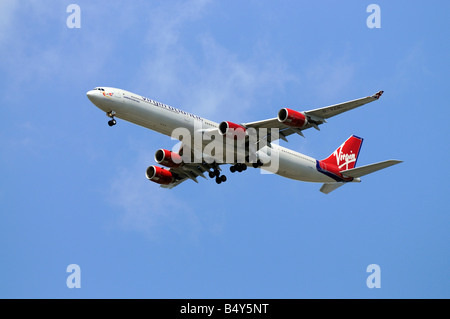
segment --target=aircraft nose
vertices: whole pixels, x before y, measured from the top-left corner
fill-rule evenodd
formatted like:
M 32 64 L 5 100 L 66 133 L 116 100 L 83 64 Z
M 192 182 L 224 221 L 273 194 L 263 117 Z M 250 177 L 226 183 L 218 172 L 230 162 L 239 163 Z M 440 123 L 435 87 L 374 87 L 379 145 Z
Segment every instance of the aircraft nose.
M 89 99 L 90 100 L 92 101 L 94 97 L 94 90 L 91 90 L 86 93 L 86 94 Z

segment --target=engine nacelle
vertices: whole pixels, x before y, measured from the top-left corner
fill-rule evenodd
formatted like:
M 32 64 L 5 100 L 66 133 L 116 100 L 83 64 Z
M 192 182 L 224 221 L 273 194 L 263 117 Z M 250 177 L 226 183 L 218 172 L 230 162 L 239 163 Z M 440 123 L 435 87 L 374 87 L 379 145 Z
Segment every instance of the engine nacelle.
M 172 174 L 170 171 L 158 166 L 149 166 L 146 171 L 146 177 L 151 181 L 156 183 L 165 185 L 170 184 L 173 180 L 174 179 Z
M 246 134 L 246 128 L 242 126 L 241 125 L 226 121 L 224 121 L 219 124 L 219 132 L 221 135 L 225 135 L 230 138 L 234 137 L 234 139 L 241 139 L 245 138 Z
M 172 152 L 168 150 L 162 149 L 160 149 L 156 151 L 155 156 L 155 161 L 159 164 L 163 165 L 167 167 L 175 168 L 180 166 L 182 163 L 182 158 L 178 153 Z
M 289 126 L 298 128 L 302 128 L 308 124 L 308 121 L 306 117 L 303 113 L 293 110 L 286 108 L 282 108 L 278 113 L 278 120 L 282 123 Z

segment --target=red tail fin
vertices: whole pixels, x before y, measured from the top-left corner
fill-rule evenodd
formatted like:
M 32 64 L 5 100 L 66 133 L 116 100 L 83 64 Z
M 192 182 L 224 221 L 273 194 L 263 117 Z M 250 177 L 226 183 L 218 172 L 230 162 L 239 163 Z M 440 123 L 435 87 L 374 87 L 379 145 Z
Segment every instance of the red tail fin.
M 354 135 L 349 138 L 339 147 L 327 158 L 319 162 L 329 165 L 332 165 L 338 168 L 339 171 L 355 168 L 356 163 L 363 140 L 363 139 Z

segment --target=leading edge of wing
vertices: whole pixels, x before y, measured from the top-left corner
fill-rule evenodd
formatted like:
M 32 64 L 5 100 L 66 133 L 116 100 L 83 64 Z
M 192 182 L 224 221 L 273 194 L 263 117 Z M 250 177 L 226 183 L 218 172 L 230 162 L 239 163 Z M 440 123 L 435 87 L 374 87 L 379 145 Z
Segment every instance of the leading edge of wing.
M 304 111 L 304 114 L 307 115 L 312 122 L 317 122 L 317 124 L 322 124 L 325 119 L 329 118 L 361 106 L 374 101 L 378 100 L 385 91 L 380 91 L 370 96 L 369 96 L 349 101 L 312 110 Z M 286 129 L 290 128 L 290 127 L 278 121 L 278 117 L 257 121 L 242 124 L 246 127 L 261 128 L 266 128 L 268 129 L 273 128 Z M 307 125 L 306 127 L 302 128 L 302 130 L 315 126 L 311 125 Z
M 369 96 L 349 101 L 329 106 L 311 110 L 305 112 L 306 115 L 326 119 L 356 108 L 371 102 L 378 100 L 385 91 L 380 91 L 370 96 Z
M 210 169 L 214 169 L 221 170 L 220 166 L 226 163 L 215 163 L 211 164 L 203 163 L 185 163 L 181 166 L 176 168 L 170 168 L 170 170 L 176 177 L 174 181 L 168 184 L 163 184 L 159 187 L 170 189 L 177 186 L 183 182 L 189 179 L 197 183 L 198 183 L 197 177 L 201 177 L 207 179 L 204 173 L 209 171 Z

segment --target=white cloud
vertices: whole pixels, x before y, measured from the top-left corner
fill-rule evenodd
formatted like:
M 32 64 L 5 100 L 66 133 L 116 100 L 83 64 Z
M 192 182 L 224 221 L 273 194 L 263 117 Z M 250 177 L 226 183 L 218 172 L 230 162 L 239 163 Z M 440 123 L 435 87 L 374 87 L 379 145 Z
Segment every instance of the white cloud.
M 354 63 L 350 62 L 343 56 L 335 57 L 331 55 L 322 55 L 317 60 L 310 63 L 306 70 L 305 79 L 305 85 L 317 95 L 325 100 L 332 100 L 340 96 L 340 92 L 346 91 L 353 81 L 355 74 L 355 67 Z
M 173 190 L 162 189 L 159 185 L 145 179 L 145 171 L 148 166 L 152 164 L 154 152 L 146 149 L 143 143 L 140 148 L 134 141 L 130 147 L 139 149 L 135 162 L 128 162 L 124 166 L 114 173 L 114 178 L 111 184 L 108 196 L 112 205 L 119 208 L 120 212 L 116 226 L 122 229 L 133 231 L 137 231 L 152 239 L 158 239 L 168 235 L 163 233 L 168 231 L 172 235 L 174 234 L 194 238 L 199 234 L 202 228 L 198 217 L 195 212 L 176 196 Z
M 273 53 L 269 47 L 264 47 L 255 39 L 255 51 L 244 59 L 219 43 L 212 35 L 205 32 L 187 35 L 183 33 L 184 28 L 207 13 L 209 1 L 194 0 L 175 4 L 165 2 L 151 12 L 145 45 L 147 52 L 141 52 L 139 72 L 130 85 L 135 91 L 169 104 L 178 103 L 174 105 L 211 119 L 243 121 L 245 113 L 258 106 L 256 95 L 262 96 L 269 95 L 276 90 L 282 90 L 289 81 L 298 81 L 288 70 L 287 65 Z M 132 145 L 132 150 L 139 154 L 139 159 L 134 164 L 124 163 L 124 167 L 116 174 L 111 190 L 111 195 L 124 212 L 120 219 L 123 227 L 143 232 L 149 235 L 158 237 L 163 228 L 186 224 L 191 236 L 196 236 L 205 231 L 215 234 L 222 232 L 225 221 L 218 216 L 211 220 L 205 220 L 201 210 L 179 199 L 176 188 L 168 191 L 145 179 L 144 172 L 148 165 L 153 163 L 153 153 L 156 148 L 149 152 L 141 151 L 149 146 Z M 190 187 L 202 187 L 186 180 Z M 200 179 L 200 183 L 212 182 Z M 249 116 L 247 120 L 258 120 Z
M 291 81 L 296 81 L 295 77 L 288 72 L 286 64 L 282 61 L 272 57 L 270 51 L 257 57 L 253 56 L 246 60 L 242 60 L 225 48 L 221 46 L 209 35 L 205 35 L 200 38 L 202 51 L 205 57 L 204 65 L 194 67 L 197 71 L 196 79 L 185 94 L 197 102 L 196 111 L 207 116 L 222 116 L 226 115 L 236 119 L 242 118 L 250 110 L 257 107 L 256 101 L 262 96 L 268 96 L 275 91 L 281 91 L 286 84 Z
M 391 86 L 396 88 L 390 94 L 397 97 L 403 96 L 406 92 L 410 92 L 412 88 L 415 88 L 417 81 L 416 79 L 432 73 L 427 68 L 427 63 L 424 63 L 423 46 L 421 42 L 417 42 L 412 44 L 405 53 L 403 57 L 396 63 L 387 81 Z
M 255 50 L 255 54 L 244 60 L 217 42 L 212 35 L 205 32 L 189 36 L 183 35 L 183 28 L 207 13 L 207 5 L 210 1 L 190 1 L 171 6 L 160 7 L 154 14 L 156 18 L 151 20 L 147 37 L 147 49 L 146 58 L 139 69 L 141 74 L 135 81 L 139 91 L 143 94 L 147 92 L 155 92 L 161 97 L 169 97 L 182 105 L 174 105 L 187 109 L 205 117 L 216 117 L 219 122 L 224 115 L 238 119 L 251 108 L 255 106 L 255 94 L 267 94 L 276 90 L 281 90 L 289 81 L 296 81 L 295 77 L 290 74 L 286 65 L 282 60 L 275 58 L 270 49 L 261 50 Z M 255 48 L 260 49 L 259 44 L 255 39 Z
M 0 43 L 1 45 L 3 41 L 10 36 L 11 27 L 14 16 L 19 4 L 19 1 L 13 0 L 2 0 L 0 3 Z
M 80 3 L 82 24 L 80 29 L 69 29 L 66 25 L 66 19 L 68 15 L 65 5 L 57 2 L 49 4 L 43 1 L 30 1 L 24 2 L 7 0 L 0 3 L 0 44 L 0 66 L 8 77 L 8 90 L 14 91 L 26 84 L 32 83 L 36 85 L 43 83 L 56 82 L 60 79 L 86 79 L 98 75 L 107 65 L 111 65 L 111 58 L 115 52 L 115 48 L 120 45 L 119 36 L 129 29 L 132 24 L 134 13 L 126 3 L 108 4 L 108 10 L 98 10 L 102 7 L 100 3 Z M 116 23 L 123 20 L 125 23 Z

